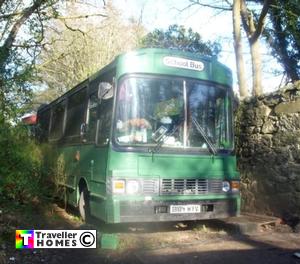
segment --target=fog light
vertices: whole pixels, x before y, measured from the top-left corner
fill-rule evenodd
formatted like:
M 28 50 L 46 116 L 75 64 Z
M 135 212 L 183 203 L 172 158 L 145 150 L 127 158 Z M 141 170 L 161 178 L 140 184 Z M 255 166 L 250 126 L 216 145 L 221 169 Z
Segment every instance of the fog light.
M 230 189 L 230 183 L 227 181 L 223 181 L 222 188 L 222 189 L 224 192 L 228 192 Z

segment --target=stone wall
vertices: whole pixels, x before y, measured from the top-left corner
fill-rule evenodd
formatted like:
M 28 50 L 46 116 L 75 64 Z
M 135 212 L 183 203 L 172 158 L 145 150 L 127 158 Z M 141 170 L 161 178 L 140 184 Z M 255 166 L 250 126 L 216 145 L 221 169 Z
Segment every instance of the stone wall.
M 238 160 L 238 164 L 242 182 L 241 186 L 242 194 L 242 210 L 257 213 L 262 213 L 281 217 L 290 216 L 300 216 L 300 82 L 271 94 L 244 100 L 239 106 L 236 115 L 236 148 Z

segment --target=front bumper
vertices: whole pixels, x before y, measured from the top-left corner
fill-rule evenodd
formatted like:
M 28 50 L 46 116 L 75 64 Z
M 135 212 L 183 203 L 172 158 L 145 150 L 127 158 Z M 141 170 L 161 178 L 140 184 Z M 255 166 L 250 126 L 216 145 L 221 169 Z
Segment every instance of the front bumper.
M 240 198 L 231 198 L 233 199 L 219 200 L 198 200 L 174 201 L 170 200 L 166 201 L 119 201 L 114 204 L 114 210 L 115 214 L 111 216 L 108 222 L 120 223 L 133 222 L 148 222 L 171 221 L 197 220 L 204 219 L 215 219 L 224 218 L 232 216 L 236 216 L 239 214 L 240 204 Z M 200 205 L 202 212 L 196 213 L 170 214 L 170 205 L 190 205 L 188 204 Z

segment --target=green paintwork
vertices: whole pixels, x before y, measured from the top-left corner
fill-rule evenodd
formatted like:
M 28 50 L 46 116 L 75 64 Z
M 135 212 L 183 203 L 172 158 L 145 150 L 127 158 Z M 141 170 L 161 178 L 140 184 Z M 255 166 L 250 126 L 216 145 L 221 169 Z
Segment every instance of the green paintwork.
M 236 157 L 231 155 L 213 156 L 200 154 L 196 155 L 149 153 L 119 152 L 113 150 L 111 143 L 104 146 L 83 143 L 79 145 L 64 146 L 59 148 L 59 155 L 65 162 L 65 173 L 67 177 L 65 184 L 69 189 L 68 196 L 70 204 L 77 205 L 79 197 L 79 182 L 84 179 L 90 194 L 90 208 L 93 215 L 107 222 L 114 223 L 120 222 L 120 201 L 144 201 L 145 197 L 141 195 L 110 195 L 106 194 L 107 182 L 111 177 L 120 178 L 136 178 L 151 179 L 174 178 L 189 178 L 239 179 L 239 175 L 236 169 Z M 132 73 L 155 74 L 171 75 L 205 80 L 224 85 L 231 89 L 232 81 L 231 71 L 214 59 L 189 53 L 159 49 L 143 49 L 137 51 L 124 54 L 117 57 L 112 63 L 89 78 L 90 81 L 115 68 L 116 72 L 116 85 L 124 75 Z M 240 204 L 240 198 L 238 194 L 229 196 L 225 194 L 214 195 L 208 195 L 190 196 L 186 195 L 182 196 L 161 196 L 157 195 L 152 197 L 153 201 L 166 201 L 170 200 L 185 201 L 192 199 L 205 200 L 236 199 L 239 212 Z M 162 63 L 165 56 L 177 57 L 200 61 L 204 64 L 204 71 L 198 71 L 167 66 Z M 76 153 L 80 154 L 80 158 L 76 160 Z
M 223 178 L 224 176 L 229 179 L 233 179 L 238 177 L 236 170 L 236 160 L 234 156 L 214 156 L 192 155 L 175 155 L 154 153 L 153 158 L 151 154 L 143 153 L 139 154 L 133 153 L 115 152 L 111 151 L 110 156 L 109 168 L 108 175 L 115 177 L 158 177 L 158 176 L 166 178 L 199 178 L 203 177 L 212 178 Z
M 225 66 L 220 63 L 214 58 L 206 57 L 192 53 L 182 52 L 174 50 L 156 49 L 142 49 L 137 51 L 124 54 L 117 57 L 115 63 L 120 65 L 117 69 L 117 79 L 128 73 L 146 73 L 170 75 L 193 78 L 210 81 L 225 85 L 232 86 L 232 75 L 230 70 Z M 167 56 L 171 56 L 183 58 L 197 61 L 201 61 L 204 65 L 204 71 L 199 71 L 167 66 L 163 64 L 163 58 Z
M 109 249 L 116 250 L 118 247 L 119 243 L 119 239 L 118 235 L 114 234 L 107 234 L 103 233 L 102 235 L 101 233 L 101 243 L 100 245 L 102 249 Z
M 170 178 L 191 179 L 197 178 L 202 179 L 204 178 L 213 179 L 239 180 L 239 174 L 236 170 L 236 156 L 217 156 L 165 154 L 154 153 L 154 155 L 145 153 L 131 153 L 117 152 L 110 150 L 110 158 L 108 166 L 108 176 L 123 179 L 133 178 L 154 179 Z M 239 195 L 234 195 L 229 198 L 227 194 L 219 195 L 221 194 L 211 195 L 187 196 L 163 196 L 152 196 L 153 201 L 170 201 L 175 200 L 179 201 L 198 200 L 209 200 L 236 199 L 238 206 L 238 212 L 240 207 Z M 107 221 L 112 222 L 120 222 L 119 207 L 119 201 L 139 201 L 143 202 L 145 198 L 143 195 L 127 196 L 129 195 L 115 195 L 109 198 L 113 210 L 108 217 Z

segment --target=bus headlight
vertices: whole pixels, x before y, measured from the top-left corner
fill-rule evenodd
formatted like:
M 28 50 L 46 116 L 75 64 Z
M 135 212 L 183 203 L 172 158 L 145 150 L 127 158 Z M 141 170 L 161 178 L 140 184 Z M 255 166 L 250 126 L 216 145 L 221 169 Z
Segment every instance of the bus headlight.
M 113 193 L 117 194 L 121 194 L 125 193 L 125 180 L 113 180 Z
M 129 194 L 134 194 L 138 193 L 139 189 L 139 185 L 138 181 L 132 180 L 130 180 L 126 182 L 126 193 Z
M 230 183 L 227 181 L 223 181 L 222 185 L 222 189 L 225 193 L 226 192 L 230 191 Z

